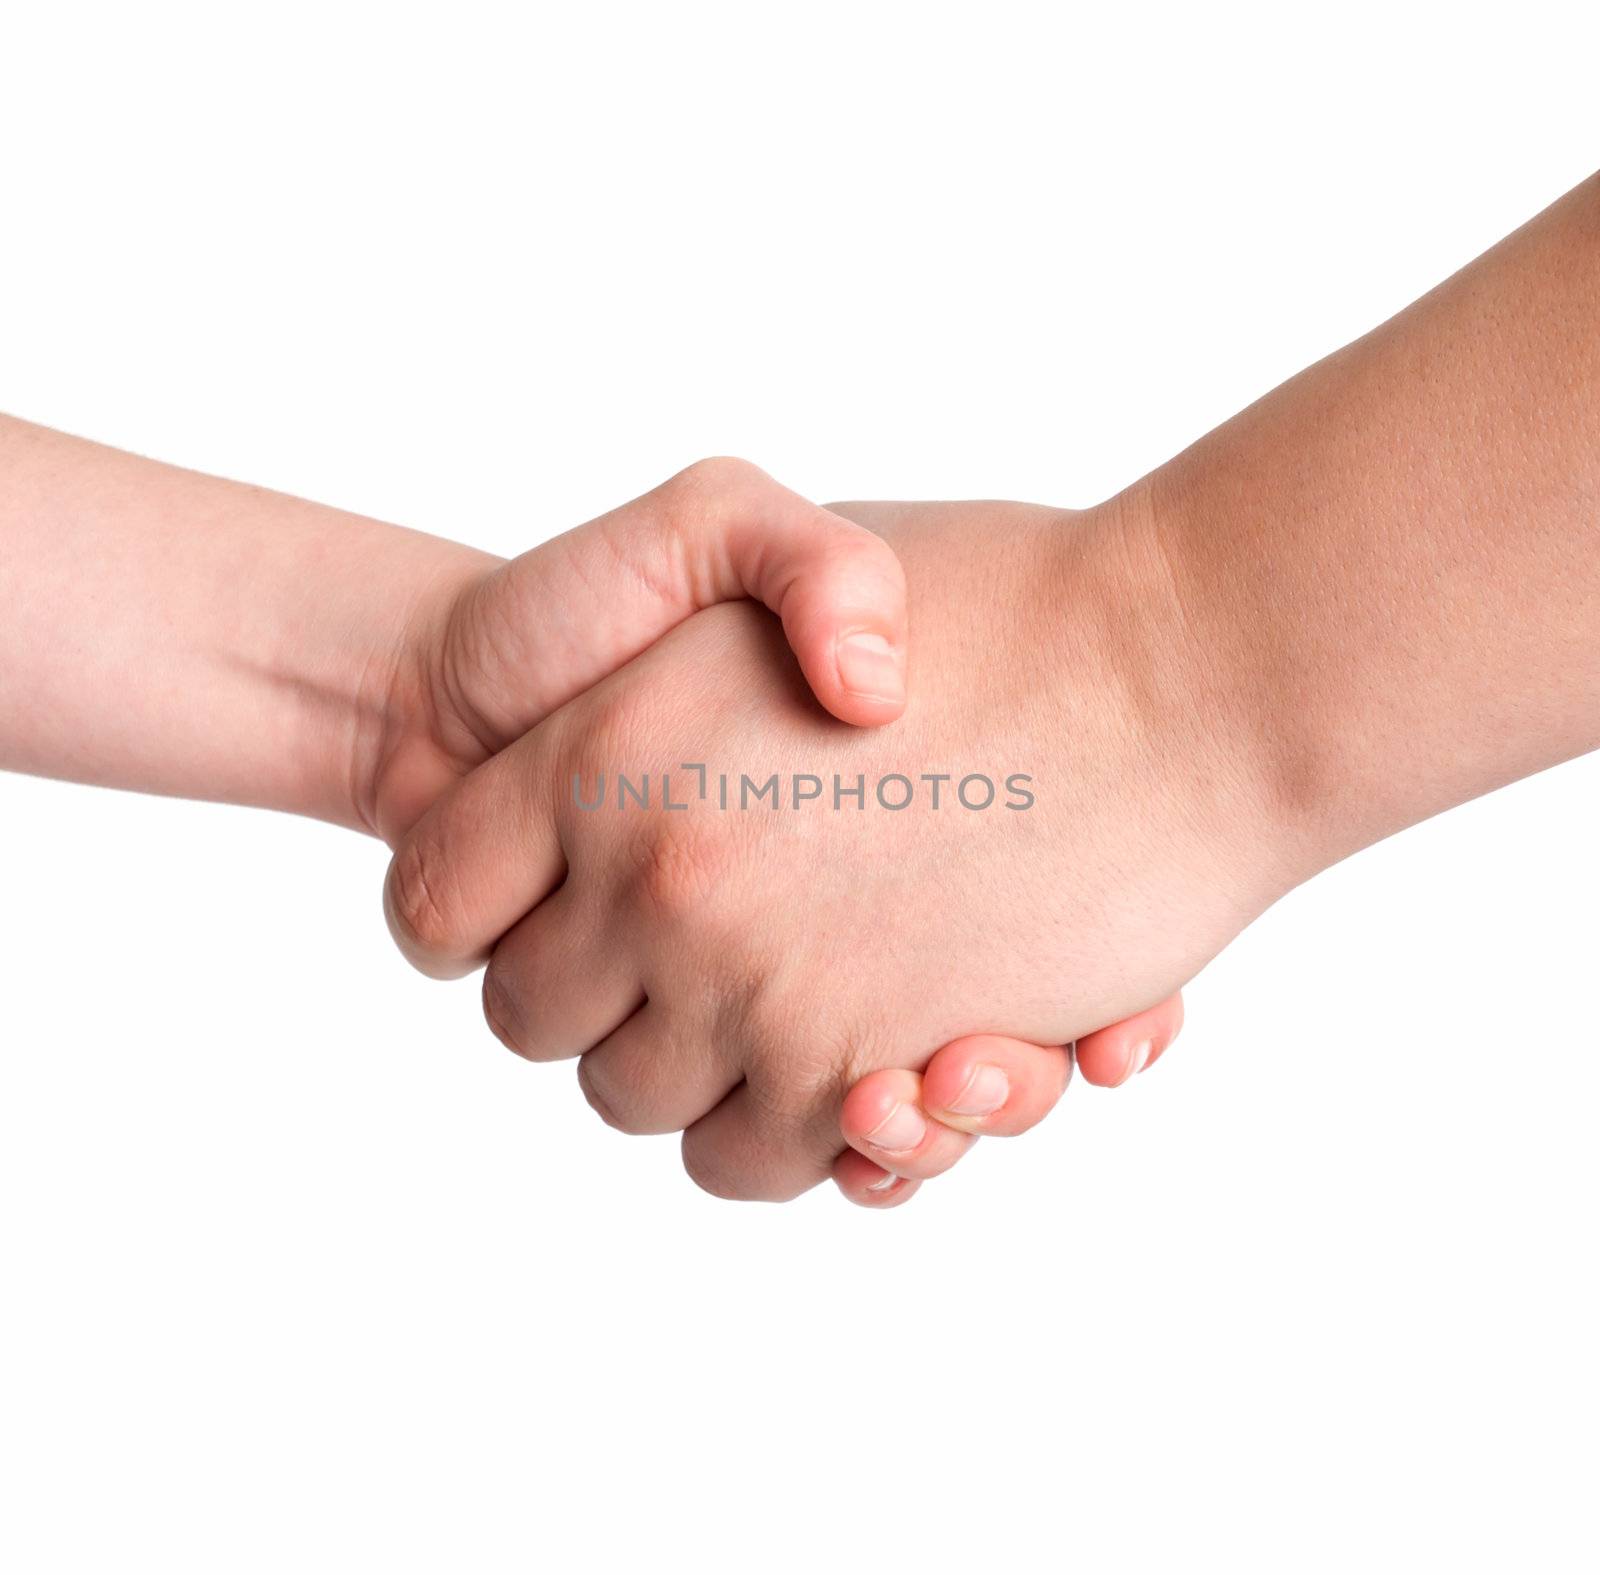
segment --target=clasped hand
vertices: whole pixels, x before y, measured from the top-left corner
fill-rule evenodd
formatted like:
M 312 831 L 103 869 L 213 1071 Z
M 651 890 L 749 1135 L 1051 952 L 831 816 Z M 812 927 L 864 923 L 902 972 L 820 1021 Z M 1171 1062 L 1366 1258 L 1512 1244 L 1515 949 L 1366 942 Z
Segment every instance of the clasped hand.
M 804 641 L 837 633 L 839 574 L 792 638 L 800 670 L 768 613 L 741 601 L 700 612 L 462 775 L 398 839 L 385 905 L 401 949 L 427 973 L 457 975 L 485 962 L 484 1013 L 498 1038 L 533 1061 L 577 1057 L 583 1091 L 606 1120 L 629 1133 L 683 1131 L 683 1163 L 698 1184 L 726 1198 L 789 1199 L 832 1173 L 860 1201 L 899 1201 L 916 1181 L 951 1165 L 978 1131 L 1019 1131 L 1048 1110 L 1066 1084 L 1074 1039 L 1097 1081 L 1120 1082 L 1170 1042 L 1180 1019 L 1174 993 L 1272 894 L 1241 889 L 1232 776 L 1187 712 L 1138 512 L 1124 505 L 1075 515 L 1021 504 L 849 505 L 834 510 L 890 545 L 904 568 L 916 654 L 912 702 L 891 726 L 847 726 L 851 703 L 816 678 L 840 672 Z M 714 486 L 741 492 L 740 519 L 759 517 L 770 481 L 748 467 L 722 461 Z M 845 588 L 903 639 L 892 573 Z M 876 708 L 853 718 L 871 724 L 901 708 L 889 670 Z M 817 562 L 794 560 L 784 586 L 823 581 Z M 482 607 L 476 586 L 447 618 Z M 703 511 L 709 482 L 701 471 L 692 486 Z M 802 675 L 832 704 L 823 712 Z

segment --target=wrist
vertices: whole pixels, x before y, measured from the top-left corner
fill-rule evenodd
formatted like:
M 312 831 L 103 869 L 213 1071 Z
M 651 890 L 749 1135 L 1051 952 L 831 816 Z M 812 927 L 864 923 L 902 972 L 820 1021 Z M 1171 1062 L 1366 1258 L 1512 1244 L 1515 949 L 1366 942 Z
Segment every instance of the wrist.
M 437 658 L 453 608 L 501 560 L 456 543 L 394 525 L 324 510 L 326 527 L 306 555 L 293 601 L 276 628 L 276 647 L 266 664 L 276 686 L 294 695 L 297 706 L 302 801 L 288 807 L 393 841 L 451 781 L 477 761 L 465 758 L 441 711 Z
M 1163 467 L 1139 485 L 1146 494 L 1150 530 L 1174 610 L 1172 643 L 1197 677 L 1190 682 L 1199 717 L 1215 716 L 1228 747 L 1245 768 L 1255 821 L 1281 894 L 1344 858 L 1444 806 L 1417 797 L 1417 784 L 1384 777 L 1381 750 L 1375 752 L 1371 717 L 1396 680 L 1377 664 L 1365 670 L 1361 636 L 1344 622 L 1350 569 L 1336 558 L 1311 549 L 1292 509 L 1280 517 L 1262 516 L 1235 499 L 1237 457 L 1196 449 Z
M 174 467 L 0 416 L 0 667 L 21 703 L 8 706 L 0 731 L 0 767 L 147 792 L 266 807 L 375 831 L 382 759 L 433 728 L 425 655 L 441 609 L 498 561 L 446 541 L 254 486 Z
M 1078 634 L 1067 657 L 1074 666 L 1086 663 L 1097 688 L 1109 689 L 1120 727 L 1136 738 L 1134 758 L 1175 824 L 1183 827 L 1196 860 L 1204 861 L 1252 917 L 1320 867 L 1307 828 L 1278 698 L 1272 694 L 1251 646 L 1251 630 L 1225 596 L 1215 596 L 1188 560 L 1194 542 L 1183 503 L 1159 472 L 1074 520 L 1057 549 L 1058 563 L 1072 582 L 1066 593 Z

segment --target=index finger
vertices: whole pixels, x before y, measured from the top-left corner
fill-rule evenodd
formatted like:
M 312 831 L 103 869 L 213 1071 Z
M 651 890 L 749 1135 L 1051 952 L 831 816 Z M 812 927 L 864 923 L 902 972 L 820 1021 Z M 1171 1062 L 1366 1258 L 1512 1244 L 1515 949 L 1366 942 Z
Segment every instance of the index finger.
M 419 970 L 435 978 L 458 978 L 484 963 L 494 942 L 565 879 L 566 861 L 557 830 L 546 724 L 538 727 L 457 782 L 425 812 L 396 847 L 384 885 L 384 910 L 392 935 L 403 954 Z

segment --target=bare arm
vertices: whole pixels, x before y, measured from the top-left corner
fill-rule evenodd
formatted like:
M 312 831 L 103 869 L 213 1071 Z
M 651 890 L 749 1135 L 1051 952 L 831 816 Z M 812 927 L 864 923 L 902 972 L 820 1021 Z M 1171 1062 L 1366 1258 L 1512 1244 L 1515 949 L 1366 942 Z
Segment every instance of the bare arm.
M 704 461 L 642 498 L 509 563 L 456 543 L 246 485 L 172 467 L 0 416 L 0 767 L 148 791 L 268 806 L 397 837 L 443 787 L 703 606 L 750 595 L 776 609 L 818 697 L 841 718 L 867 725 L 892 719 L 904 702 L 904 582 L 891 552 L 873 535 L 808 503 L 741 461 Z
M 1175 617 L 1202 663 L 1212 701 L 1258 742 L 1289 824 L 1291 870 L 1301 876 L 1395 830 L 1507 782 L 1600 746 L 1600 176 L 1588 181 L 1390 322 L 1292 379 L 1157 472 L 1146 489 L 1173 582 Z
M 363 735 L 381 723 L 410 616 L 432 587 L 483 574 L 499 561 L 442 540 L 245 485 L 183 470 L 0 416 L 0 767 L 134 789 L 255 804 L 355 824 L 349 773 Z
M 695 621 L 449 791 L 401 844 L 390 870 L 390 916 L 401 944 L 426 969 L 450 974 L 487 961 L 485 1011 L 508 1044 L 537 1059 L 582 1054 L 585 1086 L 602 1114 L 629 1131 L 685 1130 L 684 1163 L 705 1187 L 731 1197 L 788 1198 L 828 1173 L 838 1153 L 839 1088 L 875 1072 L 849 1099 L 845 1132 L 879 1168 L 916 1179 L 950 1161 L 949 1129 L 984 1130 L 945 1107 L 909 1118 L 918 1091 L 898 1074 L 928 1065 L 936 1047 L 983 1028 L 1037 1044 L 1060 1043 L 1159 1003 L 1291 886 L 1376 838 L 1600 743 L 1600 182 L 1590 181 L 1396 319 L 1281 387 L 1125 494 L 1083 514 L 1001 503 L 840 506 L 890 539 L 906 564 L 918 628 L 920 701 L 890 735 L 821 734 L 779 691 L 753 716 L 710 705 L 701 672 L 769 669 L 759 627 L 731 610 Z M 909 781 L 930 770 L 1005 771 L 1024 759 L 1035 791 L 1021 813 L 986 817 L 918 796 L 848 814 L 576 813 L 561 791 L 575 776 L 690 759 L 801 770 L 825 781 Z M 572 956 L 606 958 L 607 979 L 570 986 Z M 1003 1103 L 995 1114 L 1015 1131 L 1027 1114 Z M 870 1132 L 896 1134 L 887 1160 Z M 936 1065 L 935 1086 L 967 1090 Z

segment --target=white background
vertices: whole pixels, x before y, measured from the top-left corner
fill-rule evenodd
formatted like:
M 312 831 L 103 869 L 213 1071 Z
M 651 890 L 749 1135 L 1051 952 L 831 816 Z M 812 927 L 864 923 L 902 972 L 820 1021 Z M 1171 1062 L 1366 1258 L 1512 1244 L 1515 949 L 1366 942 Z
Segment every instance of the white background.
M 784 1209 L 717 1203 L 682 1178 L 672 1140 L 623 1139 L 594 1120 L 564 1067 L 521 1064 L 482 1028 L 473 983 L 442 987 L 407 972 L 378 917 L 384 850 L 341 831 L 270 815 L 0 778 L 0 1562 L 14 1571 L 693 1568 L 1324 1569 L 1594 1569 L 1595 1365 L 1596 759 L 1484 800 L 1338 868 L 1270 912 L 1190 992 L 1190 1029 L 1158 1071 L 1115 1095 L 1079 1089 L 1038 1134 L 981 1150 L 900 1212 L 871 1216 L 823 1189 Z M 831 5 L 539 6 L 10 6 L 0 13 L 0 408 L 104 440 L 513 552 L 643 489 L 703 453 L 741 452 L 813 496 L 1010 496 L 1084 504 L 1117 489 L 1284 376 L 1384 317 L 1586 175 L 1598 159 L 1592 7 Z

